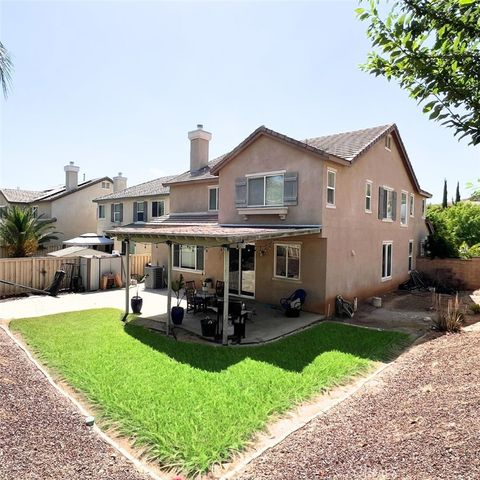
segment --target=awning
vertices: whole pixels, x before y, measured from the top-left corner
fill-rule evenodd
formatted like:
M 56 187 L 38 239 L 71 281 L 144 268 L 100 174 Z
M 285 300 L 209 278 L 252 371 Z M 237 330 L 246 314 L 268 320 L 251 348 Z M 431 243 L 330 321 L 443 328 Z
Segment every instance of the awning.
M 86 233 L 79 236 L 69 240 L 63 241 L 63 244 L 71 246 L 94 246 L 109 245 L 113 245 L 114 241 L 107 237 L 98 235 L 94 233 Z
M 85 246 L 72 246 L 52 252 L 47 254 L 48 256 L 59 257 L 68 257 L 89 256 L 112 257 L 112 255 L 101 251 L 92 249 Z
M 216 224 L 190 225 L 152 225 L 146 224 L 142 226 L 133 226 L 119 227 L 105 232 L 121 240 L 127 239 L 139 242 L 156 243 L 164 243 L 168 241 L 176 243 L 210 246 L 219 246 L 239 244 L 263 240 L 321 233 L 321 226 L 297 227 L 243 227 L 223 226 Z

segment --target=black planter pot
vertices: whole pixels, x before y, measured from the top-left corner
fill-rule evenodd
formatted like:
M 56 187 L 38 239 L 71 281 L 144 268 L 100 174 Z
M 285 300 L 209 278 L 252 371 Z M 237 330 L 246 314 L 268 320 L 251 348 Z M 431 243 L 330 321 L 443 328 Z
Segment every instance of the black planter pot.
M 173 324 L 177 325 L 181 325 L 184 317 L 184 308 L 179 306 L 173 306 L 171 310 L 171 317 Z
M 138 314 L 140 314 L 143 303 L 143 301 L 142 297 L 138 296 L 133 296 L 131 299 L 131 306 L 133 313 Z
M 202 336 L 207 337 L 214 337 L 216 334 L 216 328 L 217 326 L 216 321 L 213 321 L 209 319 L 202 319 L 201 322 L 201 326 Z

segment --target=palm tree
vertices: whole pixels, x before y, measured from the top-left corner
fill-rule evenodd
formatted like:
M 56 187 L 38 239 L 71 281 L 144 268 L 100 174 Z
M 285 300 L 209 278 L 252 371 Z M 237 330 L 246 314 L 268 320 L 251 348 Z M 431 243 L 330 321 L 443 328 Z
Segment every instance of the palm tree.
M 11 79 L 11 74 L 13 66 L 8 53 L 1 41 L 0 44 L 0 81 L 5 98 L 7 95 Z
M 55 240 L 59 238 L 55 234 L 60 233 L 55 231 L 53 224 L 57 219 L 44 219 L 42 215 L 36 217 L 32 208 L 27 207 L 9 206 L 2 210 L 0 221 L 0 243 L 7 248 L 8 255 L 11 257 L 22 257 L 29 256 L 36 252 L 42 245 L 50 240 Z

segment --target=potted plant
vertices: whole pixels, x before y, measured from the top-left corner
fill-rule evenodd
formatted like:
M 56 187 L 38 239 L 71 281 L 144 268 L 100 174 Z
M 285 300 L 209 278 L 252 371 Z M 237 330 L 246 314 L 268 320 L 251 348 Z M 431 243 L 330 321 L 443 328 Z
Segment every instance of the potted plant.
M 183 320 L 184 314 L 184 308 L 179 305 L 184 296 L 184 286 L 185 288 L 184 278 L 182 274 L 180 274 L 179 279 L 171 281 L 171 287 L 176 297 L 177 305 L 171 308 L 171 316 L 172 322 L 176 325 L 181 325 Z
M 213 280 L 210 278 L 205 278 L 205 279 L 202 285 L 204 291 L 208 291 L 208 289 L 212 289 L 213 287 Z
M 135 314 L 140 314 L 143 303 L 143 299 L 138 294 L 138 285 L 139 281 L 135 279 L 136 289 L 136 295 L 131 298 L 131 304 L 132 312 Z

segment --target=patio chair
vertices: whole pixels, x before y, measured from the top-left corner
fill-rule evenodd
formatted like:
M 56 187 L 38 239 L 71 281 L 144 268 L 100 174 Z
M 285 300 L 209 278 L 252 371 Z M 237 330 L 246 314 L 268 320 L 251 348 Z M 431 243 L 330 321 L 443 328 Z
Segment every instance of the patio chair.
M 185 291 L 187 303 L 187 313 L 191 311 L 195 314 L 199 310 L 205 310 L 205 299 L 196 296 L 195 289 L 191 288 L 186 288 Z
M 215 289 L 215 293 L 217 298 L 222 298 L 223 300 L 224 294 L 224 282 L 222 281 L 217 280 L 216 283 Z
M 195 281 L 193 280 L 191 281 L 186 281 L 185 284 L 185 288 L 188 289 L 193 289 L 195 292 L 196 288 Z
M 305 290 L 301 289 L 297 289 L 288 297 L 280 299 L 280 304 L 285 313 L 287 317 L 298 317 L 305 301 L 306 295 Z

